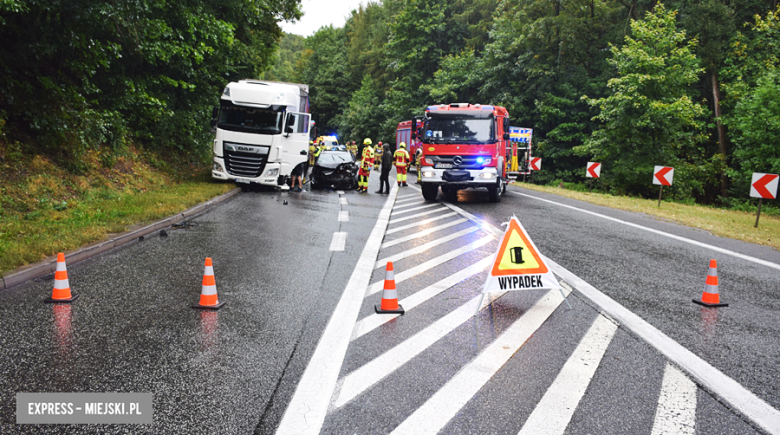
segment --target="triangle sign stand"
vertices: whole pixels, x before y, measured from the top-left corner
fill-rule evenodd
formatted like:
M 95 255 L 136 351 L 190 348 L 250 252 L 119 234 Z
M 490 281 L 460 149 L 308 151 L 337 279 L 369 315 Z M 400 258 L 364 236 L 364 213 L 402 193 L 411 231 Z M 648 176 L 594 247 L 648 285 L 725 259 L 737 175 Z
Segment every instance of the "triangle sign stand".
M 486 293 L 501 291 L 512 291 L 546 289 L 548 290 L 559 289 L 570 310 L 572 307 L 557 280 L 542 258 L 537 247 L 531 239 L 518 219 L 513 215 L 509 222 L 502 224 L 507 226 L 496 253 L 482 292 L 482 297 L 477 308 L 478 314 Z

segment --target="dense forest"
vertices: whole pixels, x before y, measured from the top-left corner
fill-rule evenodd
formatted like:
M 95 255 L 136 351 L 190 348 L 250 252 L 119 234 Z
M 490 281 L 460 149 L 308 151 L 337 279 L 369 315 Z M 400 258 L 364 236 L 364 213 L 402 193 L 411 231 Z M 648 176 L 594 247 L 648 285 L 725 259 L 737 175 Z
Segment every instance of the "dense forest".
M 0 158 L 42 153 L 78 172 L 85 153 L 97 153 L 107 166 L 130 145 L 187 160 L 207 162 L 210 153 L 209 112 L 227 81 L 253 77 L 310 84 L 312 113 L 321 133 L 336 133 L 343 139 L 393 141 L 396 123 L 422 113 L 428 104 L 463 102 L 503 105 L 509 110 L 513 125 L 534 128 L 535 153 L 546 161 L 535 182 L 582 181 L 587 160 L 604 163 L 600 187 L 615 193 L 649 196 L 655 192 L 650 181 L 653 165 L 675 166 L 675 184 L 666 194 L 681 200 L 712 204 L 737 205 L 746 198 L 751 171 L 780 173 L 780 14 L 776 0 L 553 0 L 371 0 L 352 12 L 343 27 L 324 26 L 307 38 L 282 33 L 277 23 L 299 17 L 299 0 L 209 0 L 172 2 L 168 0 L 1 0 L 0 33 L 4 46 L 0 53 Z
M 675 166 L 675 183 L 669 193 L 680 200 L 733 205 L 746 199 L 751 172 L 780 173 L 780 16 L 776 0 L 672 0 L 664 3 L 642 0 L 374 0 L 353 11 L 343 28 L 323 27 L 308 38 L 285 34 L 274 65 L 264 77 L 310 84 L 312 91 L 312 111 L 321 131 L 337 133 L 345 139 L 393 141 L 396 123 L 422 113 L 428 104 L 463 102 L 503 105 L 509 110 L 514 125 L 534 128 L 535 153 L 545 159 L 544 170 L 537 174 L 536 182 L 583 181 L 586 161 L 603 162 L 601 187 L 619 194 L 657 195 L 650 182 L 654 165 Z

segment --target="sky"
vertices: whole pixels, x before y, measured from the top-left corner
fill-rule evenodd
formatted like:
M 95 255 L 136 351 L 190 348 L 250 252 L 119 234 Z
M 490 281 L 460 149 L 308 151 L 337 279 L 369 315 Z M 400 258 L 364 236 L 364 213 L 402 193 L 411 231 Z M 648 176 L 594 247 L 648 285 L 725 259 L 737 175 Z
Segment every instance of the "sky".
M 292 23 L 284 21 L 280 23 L 282 30 L 286 32 L 303 36 L 310 36 L 321 27 L 331 24 L 335 27 L 342 27 L 345 23 L 347 18 L 352 10 L 357 9 L 360 4 L 365 4 L 368 0 L 301 0 L 301 9 L 304 14 L 300 21 Z

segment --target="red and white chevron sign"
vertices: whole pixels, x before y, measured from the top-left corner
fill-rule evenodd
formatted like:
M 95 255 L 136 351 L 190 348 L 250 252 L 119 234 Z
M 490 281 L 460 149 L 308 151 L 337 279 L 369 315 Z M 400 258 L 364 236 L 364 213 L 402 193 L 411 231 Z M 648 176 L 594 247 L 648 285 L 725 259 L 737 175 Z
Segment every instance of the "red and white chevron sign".
M 589 178 L 600 178 L 601 164 L 602 163 L 592 162 L 588 162 L 586 168 L 586 177 Z
M 653 184 L 665 186 L 671 186 L 674 172 L 674 168 L 670 167 L 660 166 L 654 166 Z
M 776 199 L 777 195 L 779 175 L 775 174 L 753 173 L 752 177 L 750 193 L 750 197 L 753 197 L 769 199 Z
M 535 157 L 530 160 L 530 169 L 532 170 L 539 171 L 541 166 L 541 158 L 537 157 Z

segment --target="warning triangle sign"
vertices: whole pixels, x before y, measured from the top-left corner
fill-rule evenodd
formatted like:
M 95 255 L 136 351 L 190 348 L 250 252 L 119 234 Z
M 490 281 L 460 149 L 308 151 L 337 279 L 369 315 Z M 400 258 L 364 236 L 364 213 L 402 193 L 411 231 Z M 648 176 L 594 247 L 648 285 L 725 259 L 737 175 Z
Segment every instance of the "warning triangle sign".
M 483 293 L 500 291 L 550 289 L 560 289 L 559 283 L 541 257 L 537 248 L 517 218 L 513 216 L 510 220 L 494 258 L 493 264 L 483 289 Z

